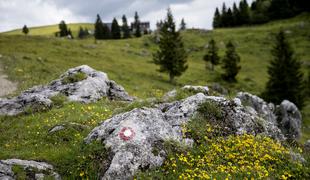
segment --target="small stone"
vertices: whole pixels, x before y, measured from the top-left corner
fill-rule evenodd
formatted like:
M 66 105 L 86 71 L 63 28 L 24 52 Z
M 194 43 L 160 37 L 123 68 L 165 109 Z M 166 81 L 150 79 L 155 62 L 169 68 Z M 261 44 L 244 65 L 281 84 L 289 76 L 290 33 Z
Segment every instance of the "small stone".
M 64 129 L 65 129 L 65 127 L 61 125 L 57 125 L 55 126 L 51 129 L 49 131 L 50 134 L 53 133 L 60 131 Z

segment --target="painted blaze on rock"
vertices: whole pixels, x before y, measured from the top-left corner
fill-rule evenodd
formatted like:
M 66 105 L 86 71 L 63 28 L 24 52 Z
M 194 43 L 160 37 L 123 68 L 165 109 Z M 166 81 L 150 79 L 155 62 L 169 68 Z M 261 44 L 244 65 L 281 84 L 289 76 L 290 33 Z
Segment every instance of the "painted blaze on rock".
M 122 128 L 119 134 L 119 137 L 125 141 L 127 141 L 133 139 L 133 138 L 135 135 L 135 134 L 134 130 L 130 127 L 126 127 Z

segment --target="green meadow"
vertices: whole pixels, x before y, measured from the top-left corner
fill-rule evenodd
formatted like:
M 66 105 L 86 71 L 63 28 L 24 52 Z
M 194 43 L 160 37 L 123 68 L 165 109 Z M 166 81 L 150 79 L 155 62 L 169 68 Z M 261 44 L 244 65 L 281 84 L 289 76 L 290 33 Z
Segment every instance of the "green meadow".
M 263 25 L 247 27 L 218 29 L 210 31 L 194 29 L 187 30 L 182 33 L 185 46 L 188 52 L 188 69 L 181 77 L 177 78 L 177 84 L 170 84 L 168 76 L 157 71 L 157 67 L 152 62 L 152 55 L 157 49 L 154 36 L 148 35 L 138 38 L 96 41 L 92 38 L 81 39 L 67 39 L 54 37 L 54 33 L 58 30 L 58 25 L 30 28 L 30 33 L 26 36 L 22 34 L 21 30 L 16 30 L 0 34 L 0 53 L 3 57 L 0 60 L 1 65 L 11 81 L 18 82 L 18 91 L 9 96 L 13 96 L 35 85 L 46 84 L 57 78 L 68 69 L 79 65 L 86 64 L 95 69 L 107 73 L 110 79 L 114 80 L 125 88 L 130 95 L 145 99 L 151 97 L 161 97 L 165 92 L 188 84 L 193 85 L 212 85 L 217 83 L 229 90 L 228 96 L 232 96 L 239 91 L 247 91 L 257 95 L 261 94 L 268 79 L 267 68 L 272 57 L 270 52 L 274 41 L 274 34 L 283 28 L 296 53 L 296 57 L 301 61 L 305 77 L 310 67 L 310 14 L 306 13 L 291 19 L 272 22 Z M 83 145 L 83 138 L 100 122 L 123 109 L 130 109 L 134 105 L 104 100 L 91 104 L 65 103 L 61 106 L 45 112 L 11 117 L 0 117 L 0 159 L 12 158 L 31 159 L 46 161 L 54 165 L 60 173 L 69 177 L 79 172 L 93 156 L 86 153 L 85 158 L 78 154 Z M 214 72 L 208 69 L 202 57 L 206 52 L 206 45 L 211 38 L 215 39 L 220 49 L 220 56 L 224 56 L 226 43 L 231 39 L 236 45 L 237 51 L 241 57 L 241 63 L 242 68 L 237 77 L 237 83 L 227 83 L 221 79 L 222 71 L 220 65 L 216 67 Z M 301 143 L 310 138 L 310 101 L 308 100 L 303 110 L 303 135 Z M 70 131 L 49 135 L 48 130 L 58 124 L 64 124 L 69 127 Z M 93 24 L 68 24 L 75 36 L 80 26 L 93 30 Z M 79 123 L 86 127 L 80 128 L 71 123 Z M 136 104 L 137 108 L 144 104 Z

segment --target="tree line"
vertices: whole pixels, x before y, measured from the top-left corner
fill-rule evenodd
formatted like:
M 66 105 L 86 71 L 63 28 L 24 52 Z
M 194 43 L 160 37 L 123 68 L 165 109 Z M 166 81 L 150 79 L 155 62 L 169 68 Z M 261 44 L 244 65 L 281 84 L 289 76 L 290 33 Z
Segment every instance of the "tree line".
M 241 0 L 239 4 L 234 3 L 232 9 L 231 7 L 227 8 L 225 3 L 223 3 L 221 11 L 217 7 L 214 14 L 213 23 L 213 28 L 228 27 L 234 27 L 238 26 L 256 24 L 260 24 L 268 22 L 272 20 L 288 18 L 292 17 L 301 13 L 301 12 L 305 12 L 310 11 L 310 6 L 308 0 L 254 0 L 250 7 L 246 0 Z
M 124 39 L 131 38 L 133 34 L 136 37 L 141 37 L 143 33 L 144 34 L 150 33 L 146 30 L 142 31 L 140 27 L 140 21 L 139 16 L 137 12 L 135 12 L 133 27 L 134 27 L 133 32 L 132 31 L 128 24 L 127 19 L 125 15 L 122 16 L 122 25 L 120 26 L 116 18 L 113 19 L 111 26 L 111 28 L 109 28 L 107 24 L 102 22 L 100 15 L 98 13 L 97 16 L 96 21 L 94 25 L 94 35 L 95 39 L 119 39 L 123 38 Z M 67 25 L 63 19 L 58 25 L 59 31 L 55 33 L 56 38 L 57 37 L 67 37 L 71 39 L 75 38 L 74 37 L 71 30 Z M 91 31 L 86 28 L 80 27 L 78 33 L 78 38 L 82 39 L 87 37 L 91 35 Z M 29 28 L 25 24 L 22 29 L 22 32 L 26 35 L 30 32 Z M 185 23 L 183 19 L 182 23 L 184 30 L 185 28 Z
M 111 25 L 111 29 L 104 23 L 102 21 L 99 14 L 97 16 L 96 23 L 95 21 L 95 26 L 94 37 L 97 39 L 118 39 L 125 38 L 123 39 L 131 38 L 133 34 L 136 37 L 141 37 L 143 33 L 148 35 L 148 31 L 141 32 L 140 24 L 141 22 L 139 16 L 137 12 L 135 12 L 133 27 L 135 29 L 131 30 L 133 31 L 132 33 L 128 24 L 127 19 L 125 15 L 122 16 L 122 25 L 120 26 L 116 18 L 114 18 Z

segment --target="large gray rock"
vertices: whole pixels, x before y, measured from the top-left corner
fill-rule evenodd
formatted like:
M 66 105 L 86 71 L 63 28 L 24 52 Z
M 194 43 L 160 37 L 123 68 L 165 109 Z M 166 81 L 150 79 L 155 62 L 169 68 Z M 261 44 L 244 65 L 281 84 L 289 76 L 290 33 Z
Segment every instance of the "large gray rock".
M 16 115 L 24 112 L 28 109 L 40 110 L 50 108 L 52 105 L 51 97 L 58 95 L 60 93 L 68 97 L 68 101 L 75 101 L 87 103 L 99 100 L 103 97 L 107 97 L 112 100 L 131 101 L 133 100 L 124 89 L 123 87 L 117 84 L 113 81 L 108 79 L 108 77 L 106 73 L 95 70 L 86 65 L 83 65 L 78 67 L 70 69 L 66 72 L 58 79 L 53 81 L 49 84 L 45 86 L 36 86 L 22 93 L 18 96 L 14 98 L 8 99 L 0 99 L 0 115 Z M 79 73 L 83 73 L 86 79 L 82 79 L 74 81 L 67 81 L 68 77 L 73 77 Z
M 236 97 L 240 99 L 243 105 L 244 106 L 252 108 L 258 113 L 260 117 L 268 121 L 272 122 L 276 122 L 276 117 L 274 113 L 275 109 L 275 108 L 274 104 L 271 103 L 267 104 L 264 100 L 259 97 L 246 92 L 239 92 Z
M 288 139 L 295 140 L 299 139 L 301 136 L 301 132 L 302 116 L 296 105 L 291 102 L 287 100 L 284 100 L 277 108 L 278 121 L 280 129 L 282 130 L 282 132 Z
M 0 179 L 3 180 L 13 180 L 14 174 L 12 170 L 12 169 L 11 165 L 5 164 L 0 161 Z
M 9 159 L 5 160 L 0 160 L 0 180 L 5 179 L 9 180 L 14 179 L 19 177 L 15 177 L 14 173 L 11 167 L 15 165 L 23 167 L 24 170 L 27 171 L 33 171 L 35 180 L 36 179 L 39 179 L 46 176 L 50 176 L 54 178 L 55 180 L 59 180 L 61 179 L 60 175 L 56 172 L 54 171 L 53 166 L 44 162 L 40 162 L 30 160 L 11 159 Z
M 262 118 L 263 113 L 259 113 L 253 108 L 248 108 L 243 106 L 239 97 L 231 100 L 222 97 L 206 96 L 202 92 L 183 100 L 170 103 L 159 104 L 152 108 L 139 108 L 131 111 L 116 115 L 100 124 L 99 126 L 93 129 L 89 135 L 85 138 L 85 142 L 89 143 L 94 140 L 99 140 L 103 142 L 107 148 L 111 150 L 110 157 L 111 163 L 104 174 L 103 179 L 131 179 L 135 172 L 140 169 L 146 169 L 162 165 L 166 156 L 165 152 L 162 147 L 162 143 L 168 140 L 173 140 L 186 145 L 191 145 L 193 141 L 182 136 L 182 125 L 188 122 L 196 115 L 200 104 L 209 101 L 218 104 L 224 117 L 223 119 L 227 135 L 234 134 L 250 133 L 255 135 L 258 134 L 264 134 L 278 140 L 284 140 L 284 136 L 282 135 L 280 130 L 273 121 L 268 121 Z M 157 149 L 155 154 L 153 149 Z

